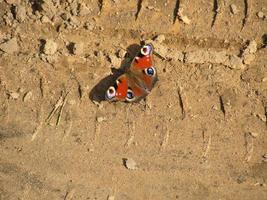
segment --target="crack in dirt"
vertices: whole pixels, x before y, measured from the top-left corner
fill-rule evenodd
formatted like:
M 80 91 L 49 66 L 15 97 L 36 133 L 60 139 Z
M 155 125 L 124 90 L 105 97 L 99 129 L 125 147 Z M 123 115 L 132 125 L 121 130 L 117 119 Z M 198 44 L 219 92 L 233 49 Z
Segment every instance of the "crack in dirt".
M 178 17 L 178 13 L 180 8 L 180 0 L 176 0 L 176 2 L 173 14 L 173 23 L 174 25 Z
M 137 5 L 137 10 L 135 16 L 135 20 L 137 20 L 140 12 L 142 8 L 142 6 L 143 0 L 138 0 Z
M 250 16 L 250 8 L 251 10 L 250 0 L 244 0 L 244 6 L 245 4 L 244 9 L 244 17 L 242 23 L 242 31 L 248 21 Z
M 214 13 L 212 22 L 211 27 L 213 27 L 214 26 L 218 15 L 218 11 L 219 7 L 218 0 L 214 0 L 213 4 L 214 8 L 213 6 L 213 11 Z

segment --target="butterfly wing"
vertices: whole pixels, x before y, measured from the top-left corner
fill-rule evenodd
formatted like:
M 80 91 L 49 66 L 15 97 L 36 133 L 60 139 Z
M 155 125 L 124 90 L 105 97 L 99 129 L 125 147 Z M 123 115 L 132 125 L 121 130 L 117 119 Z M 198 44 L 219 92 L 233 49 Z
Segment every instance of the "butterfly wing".
M 150 44 L 149 44 L 142 46 L 142 47 L 137 55 L 131 63 L 130 72 L 134 74 L 137 80 L 137 84 L 141 87 L 150 92 L 154 86 L 157 80 L 158 80 L 156 70 L 154 65 L 153 56 L 153 46 Z
M 123 101 L 132 102 L 137 101 L 143 98 L 149 94 L 155 84 L 157 80 L 157 75 L 152 56 L 153 51 L 153 47 L 150 43 L 142 47 L 140 51 L 134 59 L 131 64 L 129 71 L 119 77 L 118 78 L 113 86 L 110 86 L 106 92 L 106 99 L 109 101 Z
M 118 78 L 113 86 L 110 86 L 106 93 L 106 99 L 109 101 L 123 101 L 132 102 L 137 101 L 144 97 L 148 94 L 148 92 L 137 84 L 136 83 L 135 77 L 130 74 L 132 73 L 126 73 L 118 77 Z

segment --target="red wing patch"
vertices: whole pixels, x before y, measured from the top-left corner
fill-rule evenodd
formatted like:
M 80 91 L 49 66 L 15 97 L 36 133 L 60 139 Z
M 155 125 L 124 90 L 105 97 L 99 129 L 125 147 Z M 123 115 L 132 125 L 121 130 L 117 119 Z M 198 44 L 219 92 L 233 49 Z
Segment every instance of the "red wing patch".
M 133 70 L 138 70 L 147 68 L 152 66 L 153 64 L 152 60 L 152 56 L 148 55 L 149 56 L 137 57 L 135 58 L 132 64 Z
M 118 83 L 117 85 L 116 96 L 119 99 L 117 100 L 122 100 L 126 98 L 127 94 L 128 86 L 128 82 L 126 77 L 124 76 L 122 76 L 117 79 Z

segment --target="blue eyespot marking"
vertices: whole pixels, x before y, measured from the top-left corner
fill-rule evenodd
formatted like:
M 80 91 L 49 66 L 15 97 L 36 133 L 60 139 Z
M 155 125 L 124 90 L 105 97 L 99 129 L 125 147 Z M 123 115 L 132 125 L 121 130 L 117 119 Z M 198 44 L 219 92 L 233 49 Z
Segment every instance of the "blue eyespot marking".
M 128 90 L 127 95 L 128 100 L 129 99 L 133 99 L 134 97 L 134 95 L 132 91 Z
M 154 76 L 155 74 L 155 69 L 153 67 L 149 67 L 151 68 L 148 68 L 144 70 L 145 74 L 147 74 L 149 76 Z

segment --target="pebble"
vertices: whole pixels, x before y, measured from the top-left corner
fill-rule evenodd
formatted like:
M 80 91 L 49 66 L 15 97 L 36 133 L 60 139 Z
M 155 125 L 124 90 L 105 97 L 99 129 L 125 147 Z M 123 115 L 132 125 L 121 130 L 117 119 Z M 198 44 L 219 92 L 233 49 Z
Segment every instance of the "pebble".
M 232 14 L 237 14 L 238 12 L 237 6 L 235 4 L 231 4 L 230 7 L 230 11 L 231 9 Z
M 81 3 L 80 5 L 79 3 L 78 12 L 80 16 L 85 16 L 89 14 L 90 14 L 90 10 L 84 3 Z
M 87 30 L 92 31 L 93 30 L 95 26 L 89 22 L 87 22 L 84 24 L 84 28 Z
M 23 6 L 17 6 L 15 11 L 16 13 L 16 18 L 19 22 L 23 22 L 26 18 L 26 8 Z
M 155 40 L 156 42 L 161 43 L 164 41 L 165 41 L 165 35 L 161 34 L 159 35 L 155 38 Z
M 259 136 L 259 133 L 255 132 L 249 132 L 250 135 L 255 138 Z
M 260 10 L 257 14 L 258 18 L 263 19 L 264 19 L 264 13 L 261 11 Z
M 245 67 L 241 58 L 235 55 L 231 55 L 230 57 L 229 55 L 229 60 L 226 65 L 233 69 L 244 69 Z
M 243 60 L 244 64 L 247 64 L 248 65 L 252 63 L 253 61 L 254 59 L 255 61 L 255 55 L 253 54 L 248 54 L 243 56 Z
M 46 42 L 44 48 L 44 53 L 47 55 L 52 55 L 56 53 L 58 47 L 57 43 L 52 40 L 53 39 L 50 39 L 46 40 Z
M 106 118 L 101 116 L 99 117 L 96 118 L 96 119 L 98 123 L 100 123 L 106 120 Z
M 13 38 L 8 41 L 1 44 L 0 45 L 0 49 L 5 52 L 9 54 L 14 54 L 12 53 L 18 52 L 19 48 L 17 41 L 17 39 L 15 38 Z
M 108 200 L 115 200 L 115 196 L 111 195 L 109 195 L 107 199 Z
M 255 59 L 255 55 L 254 54 L 256 53 L 257 49 L 257 44 L 255 40 L 252 40 L 245 49 L 242 54 L 242 56 L 244 64 L 249 64 Z
M 84 43 L 80 42 L 79 43 L 75 43 L 73 47 L 73 53 L 76 55 L 82 55 L 84 52 Z
M 51 20 L 46 16 L 44 14 L 41 18 L 41 22 L 44 23 L 51 23 Z
M 125 165 L 127 169 L 132 170 L 136 170 L 137 168 L 136 163 L 132 158 L 128 158 L 126 159 L 125 160 Z
M 188 25 L 192 22 L 191 21 L 186 15 L 183 15 L 183 10 L 181 9 L 179 9 L 178 14 L 179 19 L 183 22 L 185 22 L 183 23 Z
M 25 102 L 30 101 L 28 100 L 32 99 L 33 94 L 32 93 L 30 90 L 29 92 L 28 92 L 24 95 L 23 100 Z
M 114 55 L 109 55 L 108 57 L 110 61 L 113 66 L 120 67 L 121 61 L 121 60 Z
M 12 92 L 10 93 L 9 94 L 10 98 L 15 99 L 13 100 L 17 100 L 19 98 L 20 94 L 17 92 Z
M 257 44 L 255 40 L 251 40 L 253 41 L 250 41 L 248 45 L 245 49 L 243 53 L 243 55 L 246 54 L 252 54 L 256 53 L 257 49 Z
M 120 49 L 117 54 L 119 58 L 124 58 L 127 53 L 128 52 L 123 49 Z

